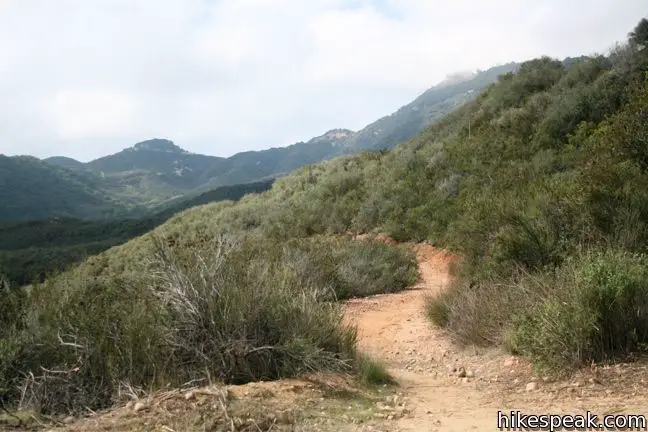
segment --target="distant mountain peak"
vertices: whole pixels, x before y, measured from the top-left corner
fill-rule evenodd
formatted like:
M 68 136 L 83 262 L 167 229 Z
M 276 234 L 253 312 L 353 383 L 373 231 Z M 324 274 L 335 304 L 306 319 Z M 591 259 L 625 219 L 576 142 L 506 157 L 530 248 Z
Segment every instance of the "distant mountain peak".
M 155 151 L 173 153 L 178 153 L 185 154 L 189 153 L 189 152 L 174 144 L 174 142 L 170 140 L 164 139 L 159 139 L 155 138 L 137 143 L 132 148 L 132 150 L 137 151 Z
M 461 71 L 450 74 L 448 74 L 445 79 L 435 86 L 433 88 L 440 88 L 455 85 L 473 79 L 477 75 L 477 71 Z
M 317 143 L 326 141 L 327 142 L 336 142 L 343 141 L 355 134 L 355 132 L 347 129 L 338 128 L 336 129 L 332 129 L 326 132 L 322 135 L 314 138 L 309 141 L 311 143 Z

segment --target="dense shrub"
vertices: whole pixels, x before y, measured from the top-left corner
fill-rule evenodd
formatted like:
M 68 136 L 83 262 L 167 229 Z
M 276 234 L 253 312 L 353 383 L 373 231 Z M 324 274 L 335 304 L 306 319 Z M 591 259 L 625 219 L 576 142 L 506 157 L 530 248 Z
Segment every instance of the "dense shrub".
M 604 252 L 591 252 L 579 259 L 569 260 L 552 281 L 555 286 L 546 297 L 517 319 L 513 345 L 515 349 L 531 357 L 538 365 L 556 369 L 581 365 L 583 362 L 607 360 L 626 355 L 645 347 L 648 342 L 648 257 L 609 250 Z
M 224 235 L 209 237 L 207 232 L 198 230 L 195 238 L 181 239 L 167 228 L 138 241 L 141 260 L 128 266 L 120 261 L 134 258 L 128 246 L 94 258 L 77 268 L 33 288 L 22 308 L 23 316 L 14 316 L 14 329 L 2 331 L 0 342 L 0 397 L 4 402 L 28 406 L 47 412 L 69 412 L 108 406 L 127 388 L 156 388 L 208 379 L 233 383 L 289 377 L 312 371 L 352 371 L 355 367 L 364 374 L 371 368 L 355 353 L 355 329 L 343 326 L 340 306 L 333 299 L 401 289 L 416 280 L 416 262 L 406 250 L 374 242 L 354 241 L 348 238 L 319 238 L 296 240 L 281 244 L 260 236 Z
M 291 258 L 285 261 L 293 265 L 302 282 L 308 284 L 326 285 L 331 288 L 330 293 L 338 300 L 397 291 L 415 283 L 418 277 L 417 264 L 413 253 L 405 247 L 396 247 L 373 240 L 367 240 L 352 242 L 346 238 L 314 238 L 307 242 L 299 241 L 289 241 L 285 247 L 285 251 Z
M 510 280 L 503 281 L 499 280 L 487 279 L 476 282 L 469 282 L 462 278 L 458 278 L 445 290 L 438 295 L 429 297 L 426 301 L 426 312 L 431 321 L 437 325 L 448 330 L 457 343 L 484 346 L 509 344 L 508 338 L 513 328 L 513 322 L 516 312 L 527 310 L 545 294 L 544 290 L 531 279 L 525 280 L 520 276 L 517 282 Z

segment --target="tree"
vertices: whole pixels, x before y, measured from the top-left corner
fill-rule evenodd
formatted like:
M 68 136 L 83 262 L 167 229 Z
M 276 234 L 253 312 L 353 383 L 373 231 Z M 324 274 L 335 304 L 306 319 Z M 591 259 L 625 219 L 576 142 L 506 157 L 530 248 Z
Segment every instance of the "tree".
M 648 19 L 643 18 L 637 25 L 633 31 L 629 35 L 629 40 L 632 44 L 639 45 L 643 47 L 648 45 Z

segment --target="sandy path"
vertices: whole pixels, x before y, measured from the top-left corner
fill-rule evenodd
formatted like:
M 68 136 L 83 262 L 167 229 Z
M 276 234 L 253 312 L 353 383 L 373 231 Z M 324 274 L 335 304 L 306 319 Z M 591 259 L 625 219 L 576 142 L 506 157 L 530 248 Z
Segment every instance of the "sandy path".
M 534 377 L 527 363 L 497 350 L 461 349 L 452 344 L 447 335 L 430 324 L 423 314 L 425 297 L 438 292 L 449 283 L 448 265 L 452 258 L 427 245 L 411 245 L 416 248 L 422 280 L 410 291 L 350 301 L 345 306 L 348 319 L 357 324 L 361 349 L 387 362 L 391 374 L 396 377 L 400 384 L 408 414 L 394 422 L 394 430 L 411 431 L 497 431 L 497 411 L 519 410 L 530 414 L 557 413 L 577 414 L 589 410 L 600 415 L 623 412 L 648 414 L 648 372 L 645 365 L 627 365 L 579 373 L 568 381 L 550 382 L 539 377 Z M 453 369 L 463 368 L 475 377 L 461 377 Z M 536 383 L 537 389 L 526 389 L 531 382 Z

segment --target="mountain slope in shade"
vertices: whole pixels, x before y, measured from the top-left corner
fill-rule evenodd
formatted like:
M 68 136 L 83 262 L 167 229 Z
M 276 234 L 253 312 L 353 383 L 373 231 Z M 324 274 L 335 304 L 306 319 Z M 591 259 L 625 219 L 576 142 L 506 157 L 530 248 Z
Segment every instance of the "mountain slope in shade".
M 42 219 L 58 216 L 89 218 L 114 217 L 127 213 L 129 209 L 123 204 L 118 202 L 105 190 L 101 181 L 94 174 L 67 170 L 44 162 L 29 156 L 6 157 L 0 154 L 0 220 L 29 220 Z
M 286 147 L 272 148 L 267 150 L 242 152 L 227 158 L 223 158 L 191 153 L 164 139 L 154 139 L 142 142 L 115 154 L 103 157 L 84 164 L 69 158 L 57 157 L 48 159 L 47 162 L 63 167 L 89 170 L 102 178 L 110 192 L 116 195 L 133 199 L 139 198 L 147 204 L 157 203 L 191 192 L 201 192 L 221 186 L 241 184 L 268 179 L 290 172 L 307 164 L 315 163 L 339 155 L 345 140 L 354 133 L 344 129 L 334 129 L 306 142 L 300 142 Z
M 50 158 L 43 159 L 43 161 L 51 165 L 54 165 L 63 168 L 74 170 L 83 170 L 87 169 L 84 163 L 76 160 L 72 158 L 61 156 L 48 157 Z

